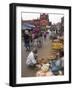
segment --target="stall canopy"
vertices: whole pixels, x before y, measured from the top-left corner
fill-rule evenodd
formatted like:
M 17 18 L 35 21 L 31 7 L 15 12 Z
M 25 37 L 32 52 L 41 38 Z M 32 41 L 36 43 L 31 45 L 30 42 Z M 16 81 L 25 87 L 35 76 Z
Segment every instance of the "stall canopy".
M 27 23 L 22 23 L 22 30 L 27 30 L 25 29 L 32 30 L 32 28 L 36 27 L 35 26 L 31 24 Z

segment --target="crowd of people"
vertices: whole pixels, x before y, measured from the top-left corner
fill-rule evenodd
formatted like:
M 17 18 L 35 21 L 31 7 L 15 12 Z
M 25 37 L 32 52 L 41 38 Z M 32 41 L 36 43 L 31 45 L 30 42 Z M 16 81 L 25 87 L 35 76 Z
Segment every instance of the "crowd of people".
M 34 30 L 34 31 L 25 30 L 23 35 L 24 39 L 24 45 L 26 49 L 26 51 L 29 51 L 33 49 L 31 48 L 40 48 L 44 45 L 43 44 L 47 37 L 49 33 L 47 32 L 43 32 L 39 30 L 40 31 L 36 30 L 38 31 Z

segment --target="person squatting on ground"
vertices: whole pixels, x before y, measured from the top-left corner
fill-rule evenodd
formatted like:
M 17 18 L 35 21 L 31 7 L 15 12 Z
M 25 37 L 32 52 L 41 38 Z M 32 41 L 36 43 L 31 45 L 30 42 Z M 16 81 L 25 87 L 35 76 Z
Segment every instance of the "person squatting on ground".
M 35 49 L 33 49 L 29 54 L 26 61 L 26 65 L 30 67 L 35 67 L 37 63 L 37 50 Z

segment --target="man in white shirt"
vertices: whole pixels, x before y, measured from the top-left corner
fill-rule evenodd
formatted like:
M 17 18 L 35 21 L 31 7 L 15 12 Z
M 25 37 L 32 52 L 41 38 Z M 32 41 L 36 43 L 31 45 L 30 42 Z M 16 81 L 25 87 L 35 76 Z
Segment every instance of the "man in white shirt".
M 37 50 L 35 48 L 34 50 L 30 52 L 27 58 L 26 63 L 27 66 L 35 66 L 37 63 L 36 58 L 37 60 Z

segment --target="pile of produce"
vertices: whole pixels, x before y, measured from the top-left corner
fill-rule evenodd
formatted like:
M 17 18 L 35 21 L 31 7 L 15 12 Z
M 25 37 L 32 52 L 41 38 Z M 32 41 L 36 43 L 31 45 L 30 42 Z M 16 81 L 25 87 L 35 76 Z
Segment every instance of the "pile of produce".
M 41 69 L 36 72 L 36 76 L 52 76 L 53 74 L 53 73 L 49 71 L 49 64 L 43 64 L 41 68 Z
M 52 42 L 52 49 L 62 49 L 64 45 L 62 44 L 64 43 L 58 42 L 56 41 L 57 42 L 53 41 L 55 42 Z

